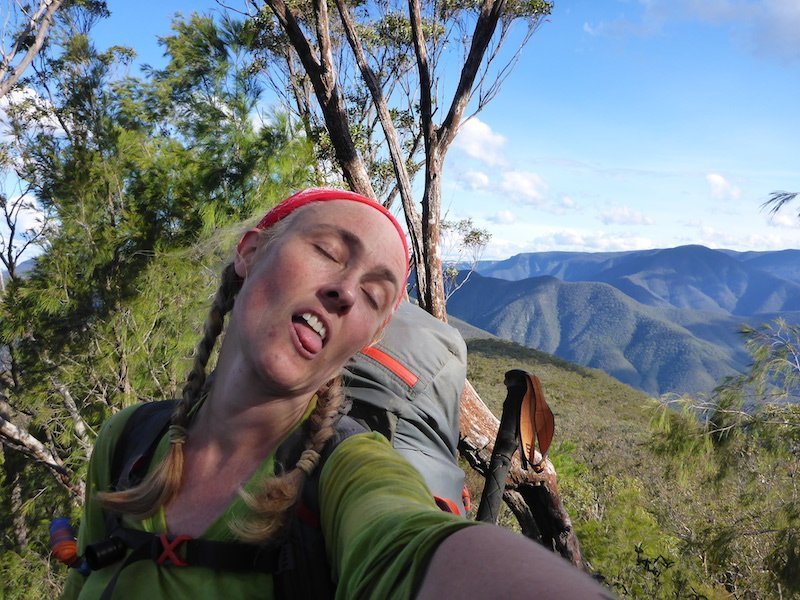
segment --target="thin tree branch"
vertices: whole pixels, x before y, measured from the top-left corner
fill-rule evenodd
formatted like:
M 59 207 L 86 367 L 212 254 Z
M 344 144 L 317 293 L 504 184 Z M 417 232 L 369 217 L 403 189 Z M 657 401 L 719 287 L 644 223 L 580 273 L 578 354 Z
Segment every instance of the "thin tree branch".
M 444 152 L 455 137 L 464 112 L 471 97 L 471 92 L 483 58 L 505 8 L 506 0 L 485 0 L 483 4 L 474 29 L 470 49 L 461 71 L 460 78 L 447 115 L 439 128 L 439 137 L 440 151 Z
M 5 96 L 16 83 L 30 64 L 43 45 L 53 21 L 53 16 L 64 0 L 42 0 L 39 9 L 28 21 L 27 25 L 20 33 L 18 40 L 26 39 L 36 31 L 36 37 L 24 56 L 16 67 L 8 74 L 11 67 L 11 60 L 17 53 L 18 46 L 15 46 L 12 56 L 0 65 L 0 97 Z

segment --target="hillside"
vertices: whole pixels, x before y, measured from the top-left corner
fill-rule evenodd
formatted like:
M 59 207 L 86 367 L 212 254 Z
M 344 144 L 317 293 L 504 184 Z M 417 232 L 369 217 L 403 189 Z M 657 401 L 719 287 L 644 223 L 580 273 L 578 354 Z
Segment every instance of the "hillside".
M 800 322 L 800 251 L 760 252 L 736 252 L 693 245 L 667 249 L 610 253 L 550 252 L 521 254 L 502 261 L 479 263 L 473 277 L 448 303 L 448 312 L 499 336 L 604 371 L 651 394 L 710 392 L 722 378 L 746 367 L 746 354 L 739 331 L 743 325 L 758 325 L 780 316 L 791 323 Z
M 608 284 L 588 282 L 567 283 L 552 277 L 541 277 L 515 281 L 507 281 L 474 275 L 449 301 L 448 310 L 452 315 L 506 339 L 549 353 L 582 365 L 603 370 L 621 381 L 655 395 L 667 392 L 680 393 L 712 389 L 721 378 L 734 372 L 743 365 L 744 354 L 721 343 L 735 328 L 734 323 L 718 315 L 693 322 L 690 316 L 673 309 L 665 316 L 653 308 L 638 303 Z
M 536 374 L 542 381 L 545 394 L 555 416 L 556 430 L 550 457 L 557 469 L 562 497 L 576 529 L 585 557 L 619 596 L 639 598 L 682 598 L 779 597 L 773 561 L 786 566 L 779 539 L 767 534 L 738 535 L 749 528 L 768 530 L 778 505 L 775 495 L 790 486 L 791 473 L 798 463 L 751 446 L 745 451 L 733 443 L 715 449 L 690 418 L 684 417 L 597 370 L 583 368 L 538 351 L 505 341 L 481 339 L 469 341 L 469 378 L 485 402 L 499 415 L 506 392 L 502 382 L 504 371 L 518 367 Z M 482 488 L 483 479 L 472 473 L 467 475 L 474 492 Z M 784 583 L 782 598 L 796 598 Z M 749 486 L 757 481 L 760 494 L 752 496 Z
M 745 263 L 750 266 L 769 273 L 777 277 L 789 280 L 796 283 L 800 283 L 800 250 L 786 249 L 786 250 L 766 252 L 739 252 L 727 250 L 722 251 Z
M 477 271 L 483 275 L 512 280 L 548 275 L 567 281 L 595 281 L 608 283 L 641 303 L 657 306 L 669 305 L 694 310 L 715 311 L 744 316 L 776 312 L 800 310 L 800 283 L 797 279 L 800 251 L 734 253 L 730 251 L 713 250 L 697 244 L 667 249 L 610 253 L 572 253 L 554 252 L 521 254 L 506 260 L 478 265 Z

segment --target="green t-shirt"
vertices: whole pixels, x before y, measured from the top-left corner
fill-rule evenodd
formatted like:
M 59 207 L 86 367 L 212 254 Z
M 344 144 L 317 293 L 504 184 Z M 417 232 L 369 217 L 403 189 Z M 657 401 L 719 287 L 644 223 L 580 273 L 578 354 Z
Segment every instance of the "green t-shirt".
M 337 598 L 411 598 L 423 575 L 429 558 L 442 538 L 472 523 L 461 518 L 438 510 L 420 475 L 377 432 L 355 435 L 341 443 L 325 463 L 320 480 L 321 524 L 330 564 L 338 581 Z M 113 598 L 189 598 L 196 600 L 219 598 L 275 598 L 271 575 L 256 572 L 234 573 L 199 567 L 160 567 L 150 559 L 132 563 L 121 572 L 115 587 Z M 105 424 L 98 437 L 88 470 L 85 503 L 78 541 L 81 553 L 87 544 L 104 539 L 106 526 L 102 511 L 94 499 L 96 491 L 110 488 L 110 462 L 116 442 L 134 407 L 115 415 Z M 120 566 L 120 561 L 85 577 L 71 570 L 62 598 L 94 599 L 99 597 Z M 228 541 L 235 539 L 227 526 L 233 519 L 246 517 L 249 510 L 238 495 L 200 538 Z M 123 520 L 126 526 L 157 533 L 167 531 L 163 510 L 145 521 Z M 274 473 L 274 457 L 270 456 L 263 462 L 245 485 L 246 490 L 255 490 L 261 481 Z M 158 445 L 153 464 L 166 454 L 168 443 L 165 436 Z

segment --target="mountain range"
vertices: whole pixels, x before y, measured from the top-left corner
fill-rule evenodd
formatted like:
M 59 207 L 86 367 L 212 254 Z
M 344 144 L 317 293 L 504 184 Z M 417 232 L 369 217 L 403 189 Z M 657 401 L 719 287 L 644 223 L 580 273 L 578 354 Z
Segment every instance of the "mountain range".
M 800 249 L 769 252 L 738 252 L 693 245 L 667 249 L 606 253 L 553 252 L 520 254 L 503 261 L 482 261 L 448 303 L 448 313 L 488 332 L 589 367 L 601 369 L 628 384 L 654 395 L 708 393 L 726 376 L 744 370 L 749 360 L 739 330 L 743 324 L 758 325 L 780 316 L 793 324 L 800 322 Z

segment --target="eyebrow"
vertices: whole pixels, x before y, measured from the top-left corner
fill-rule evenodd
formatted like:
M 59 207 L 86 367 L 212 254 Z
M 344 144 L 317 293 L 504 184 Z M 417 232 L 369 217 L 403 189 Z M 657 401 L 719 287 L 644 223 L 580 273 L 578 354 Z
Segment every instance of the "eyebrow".
M 314 225 L 310 229 L 310 234 L 321 233 L 333 233 L 339 237 L 351 248 L 361 254 L 366 254 L 366 247 L 361 239 L 350 231 L 346 229 L 333 225 L 323 223 Z M 387 280 L 395 286 L 399 288 L 399 283 L 395 274 L 386 266 L 382 266 L 374 270 L 369 274 L 374 278 Z

